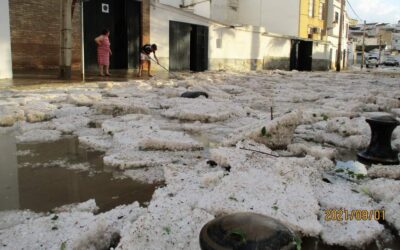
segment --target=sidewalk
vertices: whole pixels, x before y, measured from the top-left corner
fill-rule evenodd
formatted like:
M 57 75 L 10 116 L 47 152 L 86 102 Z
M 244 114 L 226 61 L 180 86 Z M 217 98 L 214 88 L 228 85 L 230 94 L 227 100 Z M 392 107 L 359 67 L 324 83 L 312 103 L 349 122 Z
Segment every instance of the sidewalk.
M 110 70 L 111 77 L 104 77 L 98 76 L 98 72 L 88 72 L 85 76 L 84 82 L 80 71 L 72 71 L 72 80 L 66 80 L 60 79 L 58 75 L 59 73 L 58 69 L 54 70 L 14 70 L 13 79 L 0 80 L 0 88 L 4 87 L 19 86 L 39 85 L 56 84 L 79 84 L 92 82 L 107 81 L 120 82 L 132 80 L 148 80 L 149 78 L 146 71 L 143 73 L 142 77 L 138 78 L 135 70 Z M 168 79 L 169 77 L 167 72 L 158 71 L 153 73 L 154 76 L 160 79 Z

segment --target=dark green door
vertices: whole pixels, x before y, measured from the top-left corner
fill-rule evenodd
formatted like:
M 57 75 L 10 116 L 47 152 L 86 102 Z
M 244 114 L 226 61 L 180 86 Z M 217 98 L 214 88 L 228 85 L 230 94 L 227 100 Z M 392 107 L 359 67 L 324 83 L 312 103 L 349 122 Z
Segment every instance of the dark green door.
M 311 41 L 300 41 L 299 46 L 298 70 L 303 71 L 311 71 L 312 69 L 312 56 L 313 42 Z
M 170 32 L 169 30 L 170 35 L 169 42 L 170 46 L 169 59 L 169 66 L 170 70 L 190 70 L 190 56 L 191 45 L 190 47 L 191 39 L 191 35 L 192 25 L 190 24 L 172 21 L 170 21 Z
M 139 63 L 140 55 L 141 35 L 141 2 L 132 0 L 126 0 L 126 10 L 127 32 L 127 46 L 128 44 L 127 53 L 128 68 L 137 68 Z
M 193 25 L 192 27 L 191 38 L 191 51 L 190 66 L 190 70 L 195 71 L 204 71 L 208 69 L 208 27 L 204 26 L 197 25 Z
M 180 22 L 170 21 L 170 51 L 169 56 L 170 70 L 182 70 L 203 71 L 208 69 L 208 40 L 209 34 L 208 27 L 204 26 Z
M 140 2 L 136 0 L 86 0 L 84 3 L 84 43 L 85 69 L 91 71 L 96 71 L 98 66 L 97 63 L 97 46 L 94 40 L 101 32 L 105 28 L 110 29 L 110 39 L 112 54 L 110 61 L 110 69 L 124 69 L 137 67 L 139 59 L 140 41 L 141 32 L 140 27 L 141 13 Z
M 313 70 L 312 69 L 312 54 L 313 42 L 311 41 L 306 41 L 294 39 L 291 42 L 290 63 L 290 70 L 309 71 Z

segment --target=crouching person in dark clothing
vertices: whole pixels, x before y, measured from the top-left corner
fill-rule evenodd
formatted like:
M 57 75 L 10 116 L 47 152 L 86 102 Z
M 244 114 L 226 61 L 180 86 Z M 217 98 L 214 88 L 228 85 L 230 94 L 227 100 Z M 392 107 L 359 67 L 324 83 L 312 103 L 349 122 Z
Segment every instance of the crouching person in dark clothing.
M 138 77 L 141 77 L 145 61 L 148 65 L 148 76 L 151 77 L 152 77 L 151 72 L 151 59 L 150 55 L 152 52 L 157 63 L 158 65 L 159 63 L 159 61 L 157 57 L 155 52 L 157 51 L 157 45 L 155 44 L 149 45 L 151 44 L 147 44 L 142 47 L 140 57 L 140 63 L 139 68 Z

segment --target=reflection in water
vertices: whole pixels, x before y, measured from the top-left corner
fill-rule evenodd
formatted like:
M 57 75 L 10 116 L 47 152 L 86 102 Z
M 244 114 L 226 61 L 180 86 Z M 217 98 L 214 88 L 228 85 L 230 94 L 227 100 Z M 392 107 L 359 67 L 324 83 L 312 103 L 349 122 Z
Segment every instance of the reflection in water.
M 345 161 L 356 161 L 357 159 L 357 152 L 359 152 L 355 150 L 351 150 L 343 148 L 337 148 L 338 153 L 337 156 L 336 160 L 347 162 Z
M 112 173 L 96 173 L 93 177 L 89 177 L 87 172 L 78 172 L 56 167 L 54 168 L 22 168 L 18 170 L 19 178 L 20 209 L 30 209 L 34 211 L 48 211 L 55 207 L 67 204 L 86 201 L 94 197 L 101 212 L 109 210 L 120 204 L 128 204 L 137 201 L 142 203 L 150 200 L 156 186 L 134 182 L 128 179 L 118 180 L 112 178 Z
M 18 175 L 17 160 L 16 151 L 17 153 L 15 137 L 13 136 L 0 135 L 0 200 L 0 210 L 19 209 L 19 200 L 18 179 Z
M 48 211 L 58 206 L 95 199 L 101 213 L 122 204 L 127 204 L 137 201 L 143 204 L 150 200 L 158 184 L 148 184 L 134 181 L 130 179 L 114 179 L 112 170 L 103 167 L 102 153 L 85 150 L 79 147 L 77 139 L 73 137 L 65 138 L 57 142 L 33 144 L 16 144 L 13 136 L 1 136 L 0 141 L 1 156 L 0 161 L 0 210 L 23 209 L 30 209 L 37 212 Z M 72 170 L 67 167 L 78 165 L 87 166 L 85 171 Z M 55 165 L 58 167 L 43 167 Z M 58 164 L 50 164 L 55 162 Z

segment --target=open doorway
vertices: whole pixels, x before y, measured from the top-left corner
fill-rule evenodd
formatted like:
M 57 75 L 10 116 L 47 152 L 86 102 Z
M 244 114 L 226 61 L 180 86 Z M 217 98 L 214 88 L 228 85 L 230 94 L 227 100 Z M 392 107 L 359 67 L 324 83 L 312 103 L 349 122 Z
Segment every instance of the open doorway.
M 208 27 L 194 24 L 170 21 L 170 35 L 169 42 L 170 46 L 169 59 L 169 66 L 170 70 L 180 70 L 203 71 L 208 69 Z
M 86 0 L 83 6 L 84 28 L 84 40 L 85 70 L 90 71 L 96 71 L 98 67 L 97 62 L 97 46 L 93 40 L 100 34 L 102 30 L 106 28 L 110 30 L 110 35 L 111 49 L 113 53 L 110 59 L 110 69 L 126 69 L 137 68 L 139 62 L 141 38 L 141 2 L 136 0 L 121 0 L 117 1 L 109 0 Z
M 311 41 L 306 41 L 302 40 L 292 39 L 291 42 L 290 63 L 290 70 L 309 71 L 313 70 L 312 69 L 312 62 L 313 42 Z

